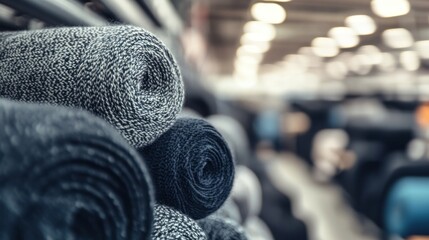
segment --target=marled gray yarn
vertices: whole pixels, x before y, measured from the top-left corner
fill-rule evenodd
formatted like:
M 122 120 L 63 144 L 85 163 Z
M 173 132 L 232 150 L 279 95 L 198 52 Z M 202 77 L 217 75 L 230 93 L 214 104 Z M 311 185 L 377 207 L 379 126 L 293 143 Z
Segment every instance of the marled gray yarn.
M 157 240 L 207 240 L 205 234 L 198 224 L 193 220 L 187 216 L 167 206 L 157 204 L 155 206 L 154 223 L 153 228 L 152 239 Z
M 78 107 L 89 111 L 103 118 L 115 126 L 134 147 L 142 147 L 152 142 L 169 128 L 173 123 L 182 106 L 184 95 L 184 88 L 179 70 L 169 50 L 152 34 L 140 28 L 131 26 L 104 26 L 102 27 L 79 27 L 46 29 L 42 30 L 0 33 L 0 96 L 20 101 L 39 102 Z
M 233 220 L 226 218 L 219 217 L 219 216 L 212 215 L 197 221 L 198 223 L 204 231 L 206 235 L 208 240 L 248 240 L 247 236 L 244 229 L 237 223 Z

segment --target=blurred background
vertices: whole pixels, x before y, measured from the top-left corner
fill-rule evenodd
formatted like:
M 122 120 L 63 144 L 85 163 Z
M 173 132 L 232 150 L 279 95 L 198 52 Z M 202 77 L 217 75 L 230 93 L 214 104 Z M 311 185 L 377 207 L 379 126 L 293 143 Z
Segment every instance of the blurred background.
M 249 185 L 250 192 L 259 189 L 248 204 L 237 193 L 235 200 L 239 206 L 261 202 L 255 213 L 267 226 L 270 234 L 258 239 L 307 239 L 314 240 L 373 239 L 429 239 L 429 209 L 429 103 L 429 5 L 428 0 L 272 0 L 268 1 L 230 0 L 0 0 L 0 31 L 11 31 L 62 26 L 85 26 L 115 24 L 130 24 L 142 27 L 154 33 L 171 49 L 180 66 L 186 87 L 184 114 L 206 117 L 223 133 L 232 146 L 238 164 L 251 171 L 239 174 Z M 250 221 L 244 224 L 251 230 L 261 226 Z M 241 216 L 254 210 L 241 207 Z M 257 184 L 247 179 L 256 176 Z

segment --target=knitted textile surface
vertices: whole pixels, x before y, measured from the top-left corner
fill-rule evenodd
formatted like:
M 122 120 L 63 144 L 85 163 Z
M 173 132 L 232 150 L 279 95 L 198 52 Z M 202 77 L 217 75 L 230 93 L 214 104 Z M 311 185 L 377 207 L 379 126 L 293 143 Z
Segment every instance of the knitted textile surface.
M 40 212 L 49 203 L 58 202 L 59 206 L 66 205 L 70 207 L 60 207 L 66 228 L 78 239 L 147 239 L 150 235 L 153 218 L 153 192 L 148 172 L 138 153 L 106 122 L 83 111 L 72 111 L 63 107 L 20 103 L 0 100 L 0 190 L 5 191 L 10 198 L 16 194 L 21 201 L 13 200 L 3 203 L 3 209 L 11 202 L 19 206 L 9 208 L 12 212 L 17 211 L 18 219 L 36 205 Z M 25 197 L 20 197 L 15 192 L 23 193 Z M 49 236 L 43 239 L 56 239 Z M 5 187 L 14 191 L 6 191 Z
M 227 198 L 231 190 L 234 177 L 234 165 L 232 157 L 228 147 L 222 136 L 210 125 L 205 120 L 188 118 L 179 118 L 173 126 L 164 134 L 152 144 L 145 148 L 139 149 L 145 159 L 151 173 L 155 188 L 157 201 L 165 205 L 170 206 L 178 210 L 194 219 L 200 219 L 218 210 Z
M 169 50 L 152 34 L 140 28 L 131 26 L 105 26 L 101 27 L 82 27 L 58 28 L 28 31 L 0 33 L 0 97 L 23 101 L 48 103 L 76 107 L 87 110 L 103 118 L 116 127 L 129 142 L 135 147 L 140 147 L 151 143 L 172 125 L 183 104 L 184 88 L 180 72 Z
M 169 207 L 157 204 L 155 207 L 154 224 L 153 228 L 152 239 L 157 240 L 205 240 L 207 239 L 204 232 L 196 222 L 187 216 Z
M 208 216 L 208 217 L 197 221 L 206 234 L 208 240 L 246 240 L 248 239 L 245 233 L 243 228 L 234 221 L 230 219 L 223 218 L 216 216 Z

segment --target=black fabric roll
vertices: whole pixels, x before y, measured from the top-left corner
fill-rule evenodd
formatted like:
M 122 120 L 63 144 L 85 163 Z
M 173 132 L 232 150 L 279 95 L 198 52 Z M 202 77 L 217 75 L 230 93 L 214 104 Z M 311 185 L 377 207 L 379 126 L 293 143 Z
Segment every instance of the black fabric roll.
M 10 209 L 8 214 L 16 215 L 17 222 L 7 223 L 13 225 L 7 228 L 12 230 L 29 223 L 40 223 L 40 228 L 36 226 L 45 239 L 67 239 L 65 238 L 48 238 L 59 228 L 63 234 L 70 232 L 75 239 L 149 239 L 153 218 L 153 192 L 150 179 L 144 163 L 137 152 L 106 122 L 83 111 L 74 111 L 60 107 L 19 103 L 0 100 L 0 189 L 4 195 L 13 199 L 8 201 L 3 201 L 2 208 Z M 22 239 L 33 239 L 29 227 L 22 227 Z M 61 213 L 62 227 L 57 226 L 57 217 L 51 218 L 53 212 Z
M 201 119 L 183 118 L 179 118 L 173 126 L 164 134 L 152 144 L 145 148 L 139 149 L 146 160 L 154 182 L 157 201 L 165 205 L 170 206 L 195 219 L 203 218 L 220 208 L 229 195 L 232 187 L 234 176 L 234 163 L 229 149 L 223 137 L 210 125 L 205 121 Z
M 204 231 L 206 235 L 208 240 L 246 240 L 248 239 L 243 228 L 231 219 L 222 218 L 217 216 L 209 216 L 205 218 L 197 221 L 198 223 Z
M 157 204 L 155 207 L 154 219 L 154 223 L 152 237 L 153 240 L 178 240 L 176 239 L 185 240 L 208 240 L 204 232 L 198 224 L 193 220 L 187 216 L 174 209 L 167 206 Z
M 77 107 L 87 110 L 103 118 L 116 127 L 129 142 L 135 147 L 142 147 L 152 142 L 168 129 L 174 122 L 182 106 L 184 99 L 184 88 L 180 72 L 169 50 L 152 34 L 140 28 L 131 26 L 104 26 L 102 27 L 77 27 L 45 29 L 41 30 L 0 33 L 0 96 L 5 98 L 29 102 L 47 103 Z

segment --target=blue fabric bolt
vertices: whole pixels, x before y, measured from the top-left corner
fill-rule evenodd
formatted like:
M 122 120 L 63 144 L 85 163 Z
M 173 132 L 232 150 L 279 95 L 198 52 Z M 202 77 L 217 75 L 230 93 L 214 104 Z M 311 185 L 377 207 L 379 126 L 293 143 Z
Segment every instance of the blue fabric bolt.
M 152 144 L 140 150 L 146 161 L 151 173 L 154 182 L 157 201 L 162 204 L 170 206 L 195 219 L 201 219 L 218 210 L 227 198 L 231 190 L 234 177 L 234 162 L 230 151 L 225 141 L 218 131 L 204 120 L 200 119 L 184 118 L 179 118 L 171 129 L 170 129 Z

